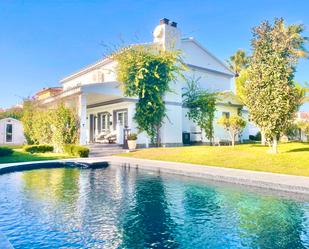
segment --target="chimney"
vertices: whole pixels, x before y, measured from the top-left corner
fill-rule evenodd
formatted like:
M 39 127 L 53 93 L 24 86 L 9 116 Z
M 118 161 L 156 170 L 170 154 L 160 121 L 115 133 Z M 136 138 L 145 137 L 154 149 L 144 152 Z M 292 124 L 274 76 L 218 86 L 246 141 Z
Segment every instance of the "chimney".
M 169 24 L 173 27 L 177 28 L 177 23 L 176 22 L 172 22 Z
M 177 27 L 177 23 L 166 18 L 164 18 L 160 20 L 160 24 L 156 27 L 153 33 L 154 40 L 154 44 L 155 43 L 161 46 L 162 46 L 163 49 L 167 49 L 171 50 L 176 49 L 180 49 L 181 32 L 180 31 Z
M 169 23 L 169 19 L 165 18 L 161 18 L 163 19 L 160 19 L 160 24 L 164 24 L 168 25 Z

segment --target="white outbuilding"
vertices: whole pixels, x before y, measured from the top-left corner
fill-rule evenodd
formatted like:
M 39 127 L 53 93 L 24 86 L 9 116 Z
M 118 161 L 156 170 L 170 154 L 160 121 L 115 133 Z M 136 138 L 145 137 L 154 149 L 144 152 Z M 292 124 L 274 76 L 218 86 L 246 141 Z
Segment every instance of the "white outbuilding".
M 0 145 L 21 145 L 25 143 L 25 139 L 22 122 L 16 119 L 12 118 L 5 118 L 0 120 Z

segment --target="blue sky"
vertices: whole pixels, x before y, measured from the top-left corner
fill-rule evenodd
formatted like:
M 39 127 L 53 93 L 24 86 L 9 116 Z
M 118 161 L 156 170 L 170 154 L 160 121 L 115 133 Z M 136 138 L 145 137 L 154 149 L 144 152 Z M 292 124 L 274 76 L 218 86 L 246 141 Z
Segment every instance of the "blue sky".
M 152 31 L 162 17 L 166 17 L 177 22 L 184 36 L 192 36 L 196 38 L 207 48 L 224 61 L 240 47 L 250 52 L 251 29 L 265 19 L 271 20 L 275 17 L 283 17 L 289 23 L 302 23 L 308 28 L 304 35 L 309 36 L 309 1 L 305 0 L 292 1 L 282 0 L 253 0 L 247 1 L 227 0 L 215 1 L 211 0 L 197 1 L 168 1 L 150 0 L 146 1 L 74 0 L 46 0 L 42 1 L 32 0 L 17 1 L 9 0 L 1 0 L 0 8 L 0 107 L 8 107 L 20 101 L 24 97 L 30 96 L 43 87 L 57 86 L 60 79 L 83 66 L 93 62 L 102 57 L 105 51 L 103 44 L 117 44 L 122 39 L 126 42 L 147 42 L 152 40 Z M 296 80 L 302 83 L 309 80 L 309 60 L 302 60 L 297 68 Z M 309 111 L 309 103 L 301 109 Z

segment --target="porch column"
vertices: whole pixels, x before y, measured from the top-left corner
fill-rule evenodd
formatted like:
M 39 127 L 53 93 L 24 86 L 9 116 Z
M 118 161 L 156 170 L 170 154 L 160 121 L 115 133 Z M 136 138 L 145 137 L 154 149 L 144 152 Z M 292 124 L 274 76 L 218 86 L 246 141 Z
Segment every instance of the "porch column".
M 87 119 L 87 106 L 86 95 L 83 93 L 81 93 L 78 97 L 78 112 L 80 120 L 80 142 L 79 140 L 80 145 L 85 145 L 87 142 L 87 129 L 86 125 Z

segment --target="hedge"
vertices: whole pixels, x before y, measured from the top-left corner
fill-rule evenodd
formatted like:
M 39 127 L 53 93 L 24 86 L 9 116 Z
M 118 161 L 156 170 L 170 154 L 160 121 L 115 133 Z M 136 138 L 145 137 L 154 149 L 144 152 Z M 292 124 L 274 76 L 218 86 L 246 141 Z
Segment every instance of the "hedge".
M 0 147 L 0 157 L 2 157 L 12 155 L 13 151 L 13 149 L 6 147 Z
M 40 153 L 53 152 L 54 148 L 53 146 L 49 145 L 27 145 L 23 147 L 24 151 L 31 153 Z
M 82 146 L 71 144 L 66 144 L 68 145 L 64 145 L 64 152 L 68 154 L 69 156 L 84 157 L 88 157 L 89 155 L 89 148 Z

